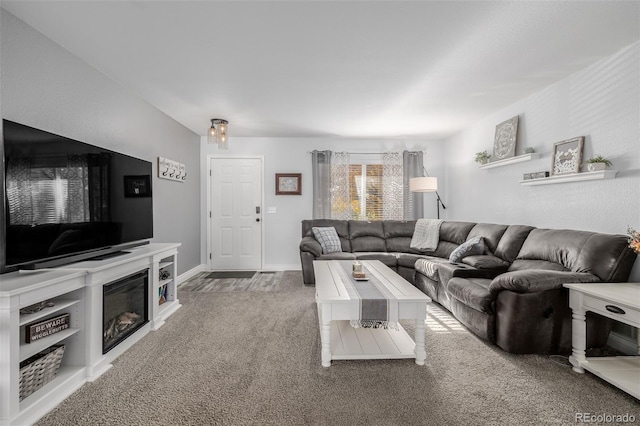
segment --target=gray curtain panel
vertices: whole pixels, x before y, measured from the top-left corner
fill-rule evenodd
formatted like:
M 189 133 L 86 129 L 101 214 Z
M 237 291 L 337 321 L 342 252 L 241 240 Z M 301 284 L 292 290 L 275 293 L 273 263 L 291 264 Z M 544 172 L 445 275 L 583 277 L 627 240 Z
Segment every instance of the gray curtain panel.
M 312 170 L 313 192 L 313 219 L 326 219 L 331 218 L 331 165 L 331 151 L 327 150 L 323 151 L 314 150 L 312 153 Z
M 415 220 L 424 216 L 424 211 L 423 198 L 421 193 L 413 193 L 409 191 L 409 182 L 410 178 L 424 176 L 423 156 L 423 152 L 419 151 L 403 151 L 403 185 L 404 193 L 403 200 L 404 220 Z

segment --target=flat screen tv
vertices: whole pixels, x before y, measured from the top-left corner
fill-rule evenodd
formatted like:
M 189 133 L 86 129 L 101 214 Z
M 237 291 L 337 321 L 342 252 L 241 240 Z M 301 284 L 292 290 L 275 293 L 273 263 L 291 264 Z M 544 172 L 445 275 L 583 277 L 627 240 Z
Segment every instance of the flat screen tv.
M 21 269 L 35 269 L 58 266 L 94 257 L 109 255 L 128 247 L 147 243 L 153 237 L 152 162 L 136 158 L 7 120 L 3 120 L 3 148 L 4 165 L 2 186 L 4 194 L 1 223 L 0 274 Z

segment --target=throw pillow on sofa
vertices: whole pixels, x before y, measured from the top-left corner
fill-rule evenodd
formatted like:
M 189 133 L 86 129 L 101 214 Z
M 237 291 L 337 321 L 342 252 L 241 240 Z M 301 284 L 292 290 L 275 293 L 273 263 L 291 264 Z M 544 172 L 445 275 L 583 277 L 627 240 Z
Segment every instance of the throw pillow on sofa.
M 485 246 L 483 238 L 479 236 L 470 239 L 456 248 L 451 254 L 449 258 L 449 263 L 457 263 L 466 256 L 477 255 L 483 254 L 485 250 Z
M 337 252 L 342 252 L 341 243 L 337 232 L 334 227 L 312 227 L 312 231 L 316 240 L 321 244 L 323 254 L 327 254 Z

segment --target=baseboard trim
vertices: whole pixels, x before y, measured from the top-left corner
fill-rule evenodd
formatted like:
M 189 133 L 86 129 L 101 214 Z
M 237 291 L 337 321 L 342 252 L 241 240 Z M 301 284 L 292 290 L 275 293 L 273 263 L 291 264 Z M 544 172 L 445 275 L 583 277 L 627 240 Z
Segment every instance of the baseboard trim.
M 203 264 L 201 264 L 185 272 L 178 277 L 178 282 L 177 284 L 178 286 L 189 279 L 200 273 L 208 270 L 207 265 Z
M 613 331 L 611 331 L 609 335 L 608 341 L 608 345 L 617 350 L 625 354 L 632 355 L 637 355 L 638 351 L 638 342 L 637 342 L 629 336 Z

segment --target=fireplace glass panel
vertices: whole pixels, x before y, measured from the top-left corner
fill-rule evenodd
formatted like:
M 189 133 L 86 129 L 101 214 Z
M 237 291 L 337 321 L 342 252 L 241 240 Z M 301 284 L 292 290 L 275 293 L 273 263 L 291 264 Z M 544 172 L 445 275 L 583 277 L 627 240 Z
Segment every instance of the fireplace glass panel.
M 103 286 L 103 355 L 148 322 L 148 269 L 119 280 L 110 284 Z

